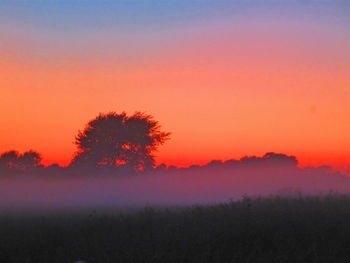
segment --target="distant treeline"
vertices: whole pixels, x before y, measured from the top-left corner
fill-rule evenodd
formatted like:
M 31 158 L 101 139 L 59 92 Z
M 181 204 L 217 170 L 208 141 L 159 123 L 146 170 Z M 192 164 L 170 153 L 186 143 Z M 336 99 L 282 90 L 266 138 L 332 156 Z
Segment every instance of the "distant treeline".
M 250 170 L 273 171 L 287 173 L 298 173 L 302 172 L 307 174 L 310 173 L 320 172 L 323 174 L 328 174 L 330 173 L 339 175 L 339 173 L 332 172 L 329 166 L 299 168 L 296 157 L 278 153 L 269 152 L 261 157 L 253 156 L 246 156 L 239 159 L 232 159 L 224 161 L 220 160 L 213 160 L 203 165 L 194 165 L 184 168 L 162 164 L 152 167 L 146 170 L 136 170 L 132 167 L 126 164 L 122 165 L 113 165 L 87 166 L 70 164 L 69 166 L 63 167 L 57 164 L 47 166 L 41 165 L 41 155 L 34 151 L 28 151 L 22 154 L 16 151 L 8 151 L 0 155 L 0 174 L 5 176 L 8 175 L 23 175 L 27 174 L 38 175 L 118 175 L 136 175 L 158 173 L 199 172 L 203 171 L 216 173 L 228 171 L 246 171 Z
M 137 112 L 130 116 L 123 112 L 119 114 L 115 112 L 110 112 L 106 114 L 100 113 L 97 117 L 88 122 L 83 130 L 79 130 L 74 142 L 77 147 L 77 150 L 73 158 L 67 167 L 62 167 L 57 164 L 53 164 L 47 167 L 42 164 L 42 158 L 41 154 L 33 150 L 22 153 L 22 154 L 15 150 L 3 152 L 0 156 L 0 175 L 41 174 L 45 174 L 49 175 L 56 174 L 94 174 L 125 175 L 155 172 L 194 170 L 205 168 L 214 168 L 217 170 L 228 168 L 245 168 L 243 167 L 256 168 L 263 167 L 268 168 L 294 170 L 299 169 L 297 159 L 292 156 L 270 152 L 261 157 L 251 156 L 244 157 L 238 160 L 228 160 L 226 161 L 214 160 L 203 166 L 194 165 L 187 168 L 178 168 L 174 166 L 168 167 L 164 164 L 156 166 L 153 153 L 157 150 L 158 146 L 163 144 L 170 137 L 170 133 L 161 131 L 161 127 L 158 122 L 154 120 L 152 116 L 141 112 Z M 327 167 L 317 169 L 327 170 Z
M 75 139 L 74 143 L 78 148 L 70 164 L 67 168 L 63 168 L 56 164 L 46 167 L 42 166 L 42 159 L 41 154 L 33 150 L 21 154 L 14 150 L 8 151 L 1 154 L 0 159 L 0 168 L 2 173 L 6 172 L 15 173 L 46 171 L 56 171 L 64 169 L 85 170 L 97 170 L 104 169 L 116 171 L 143 171 L 153 169 L 155 165 L 154 156 L 152 153 L 156 151 L 158 146 L 162 144 L 169 139 L 170 133 L 161 131 L 161 127 L 158 122 L 154 120 L 152 116 L 141 112 L 137 112 L 130 116 L 123 112 L 119 114 L 115 112 L 110 112 L 106 114 L 101 113 L 95 118 L 87 123 L 85 128 L 79 131 Z

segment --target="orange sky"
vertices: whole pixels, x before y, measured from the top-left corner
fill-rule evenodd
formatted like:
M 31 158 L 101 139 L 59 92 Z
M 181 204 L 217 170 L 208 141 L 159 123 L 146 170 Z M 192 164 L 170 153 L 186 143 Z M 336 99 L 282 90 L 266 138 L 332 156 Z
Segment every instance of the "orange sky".
M 4 27 L 0 28 L 0 112 L 0 151 L 15 149 L 21 151 L 33 149 L 43 153 L 45 165 L 55 162 L 67 165 L 75 150 L 73 141 L 78 129 L 100 112 L 115 111 L 146 111 L 158 119 L 165 130 L 172 132 L 172 138 L 157 153 L 157 161 L 181 166 L 208 162 L 213 159 L 224 159 L 239 158 L 245 155 L 259 155 L 271 151 L 296 155 L 303 165 L 315 165 L 328 164 L 345 171 L 350 164 L 350 56 L 348 50 L 350 42 L 346 30 L 337 24 L 321 27 L 315 23 L 305 22 L 305 26 L 297 27 L 293 24 L 268 24 L 263 27 L 258 22 L 245 25 L 243 31 L 241 27 L 228 27 L 229 20 L 194 24 L 186 29 L 140 37 L 140 43 L 127 34 L 123 37 L 94 35 L 61 40 L 40 33 L 38 29 L 24 29 L 14 32 Z

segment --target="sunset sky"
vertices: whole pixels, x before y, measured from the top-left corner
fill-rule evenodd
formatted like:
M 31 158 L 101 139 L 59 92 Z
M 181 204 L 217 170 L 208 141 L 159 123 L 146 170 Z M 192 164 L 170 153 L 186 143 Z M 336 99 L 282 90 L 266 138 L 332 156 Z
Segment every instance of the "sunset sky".
M 157 162 L 181 166 L 206 163 L 211 160 L 239 158 L 245 155 L 259 155 L 273 151 L 297 156 L 302 166 L 328 164 L 339 170 L 348 171 L 350 160 L 350 1 L 325 0 L 293 1 L 171 0 L 91 1 L 87 0 L 35 1 L 0 1 L 0 152 L 13 149 L 21 151 L 33 149 L 43 154 L 45 164 L 57 163 L 67 166 L 76 149 L 72 142 L 79 129 L 83 129 L 86 122 L 95 117 L 99 112 L 144 111 L 154 116 L 166 131 L 172 132 L 171 140 L 159 149 Z

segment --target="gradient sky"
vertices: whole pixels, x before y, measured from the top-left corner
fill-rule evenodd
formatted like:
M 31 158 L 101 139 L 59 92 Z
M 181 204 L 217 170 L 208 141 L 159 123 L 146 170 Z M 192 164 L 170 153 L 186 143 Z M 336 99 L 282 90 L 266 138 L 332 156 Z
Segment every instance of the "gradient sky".
M 66 166 L 76 150 L 73 141 L 77 131 L 100 112 L 117 111 L 146 111 L 159 120 L 164 129 L 172 132 L 172 139 L 159 149 L 157 161 L 182 166 L 205 163 L 213 159 L 229 159 L 249 155 L 259 155 L 271 151 L 296 155 L 303 166 L 327 164 L 347 172 L 350 162 L 350 1 L 277 1 L 165 0 L 103 1 L 99 0 L 39 1 L 0 1 L 0 152 L 12 149 L 22 150 L 33 149 L 43 154 L 45 164 L 58 163 Z

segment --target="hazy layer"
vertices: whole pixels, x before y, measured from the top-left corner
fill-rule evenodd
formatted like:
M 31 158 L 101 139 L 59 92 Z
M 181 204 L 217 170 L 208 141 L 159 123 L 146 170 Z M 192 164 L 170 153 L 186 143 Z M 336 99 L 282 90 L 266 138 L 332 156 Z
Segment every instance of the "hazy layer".
M 2 211 L 11 211 L 15 212 L 32 211 L 91 210 L 133 208 L 148 206 L 158 206 L 202 204 L 223 202 L 249 195 L 286 194 L 310 194 L 329 193 L 329 191 L 348 192 L 350 188 L 349 179 L 331 171 L 327 167 L 311 168 L 300 168 L 288 163 L 267 163 L 234 161 L 222 162 L 217 161 L 201 167 L 194 166 L 189 168 L 177 169 L 159 169 L 149 174 L 114 176 L 108 175 L 84 174 L 72 176 L 64 175 L 41 176 L 31 175 L 2 178 L 0 182 L 0 207 Z

